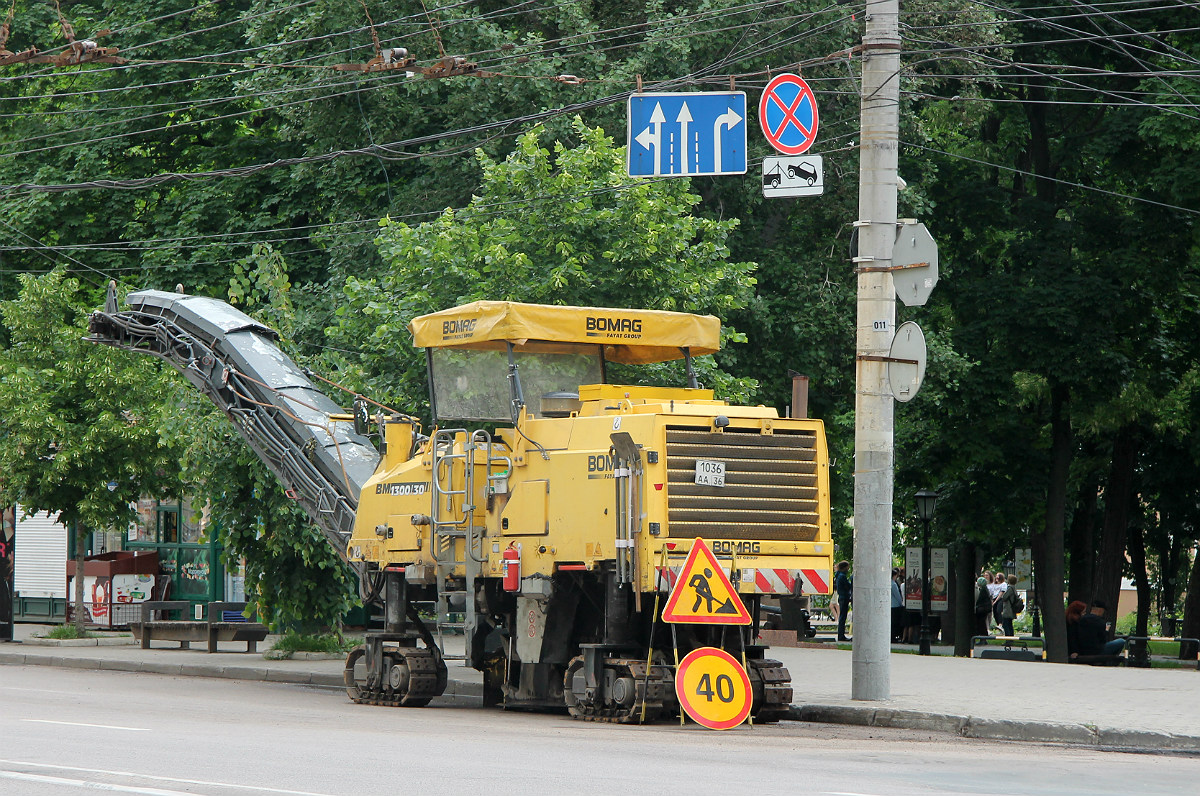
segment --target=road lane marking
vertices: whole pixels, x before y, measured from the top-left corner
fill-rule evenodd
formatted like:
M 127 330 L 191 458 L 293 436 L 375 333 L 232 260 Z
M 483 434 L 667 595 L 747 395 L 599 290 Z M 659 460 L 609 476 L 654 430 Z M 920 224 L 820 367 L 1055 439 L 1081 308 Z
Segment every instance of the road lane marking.
M 41 693 L 56 694 L 68 696 L 77 697 L 79 693 L 70 691 L 34 688 L 7 686 L 0 686 L 0 690 L 22 692 Z
M 187 791 L 165 790 L 154 788 L 146 788 L 107 783 L 102 783 L 42 775 L 0 771 L 0 779 L 5 779 L 42 784 L 52 784 L 112 792 L 139 794 L 143 796 L 186 796 Z
M 226 788 L 289 796 L 333 796 L 332 794 L 284 789 L 233 783 L 170 777 L 124 771 L 118 771 L 72 766 L 0 759 L 0 765 L 43 769 L 119 777 L 135 778 L 184 785 L 193 785 Z M 16 776 L 17 772 L 0 771 L 0 777 L 6 776 L 10 773 Z M 178 791 L 163 791 L 163 793 L 176 794 Z
M 22 719 L 22 721 L 58 725 L 117 730 L 145 732 L 150 731 L 148 728 L 139 728 L 120 726 L 61 721 L 32 719 Z

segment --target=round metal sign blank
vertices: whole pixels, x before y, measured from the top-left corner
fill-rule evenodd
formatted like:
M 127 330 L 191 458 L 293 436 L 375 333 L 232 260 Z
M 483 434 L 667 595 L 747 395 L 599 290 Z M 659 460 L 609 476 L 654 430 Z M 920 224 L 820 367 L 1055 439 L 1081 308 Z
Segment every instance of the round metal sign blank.
M 923 332 L 915 322 L 905 322 L 897 328 L 890 350 L 887 366 L 889 383 L 895 400 L 906 403 L 916 396 L 922 384 L 926 366 L 927 354 L 925 339 Z
M 799 76 L 791 74 L 780 74 L 770 81 L 761 96 L 759 108 L 759 120 L 766 138 L 775 149 L 786 155 L 799 155 L 808 150 L 815 141 L 818 129 L 819 117 L 814 93 L 807 83 Z

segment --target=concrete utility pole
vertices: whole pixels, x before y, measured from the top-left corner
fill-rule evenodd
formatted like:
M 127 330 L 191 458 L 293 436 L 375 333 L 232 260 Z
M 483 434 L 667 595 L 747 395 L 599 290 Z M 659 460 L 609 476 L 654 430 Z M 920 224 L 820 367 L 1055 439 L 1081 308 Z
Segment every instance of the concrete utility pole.
M 888 387 L 886 367 L 895 327 L 895 296 L 892 277 L 887 269 L 891 264 L 896 230 L 900 40 L 898 25 L 899 0 L 880 0 L 867 5 L 862 55 L 860 195 L 856 265 L 858 269 L 854 523 L 854 603 L 852 698 L 858 700 L 882 700 L 890 698 L 890 585 L 894 459 L 893 440 L 894 401 Z

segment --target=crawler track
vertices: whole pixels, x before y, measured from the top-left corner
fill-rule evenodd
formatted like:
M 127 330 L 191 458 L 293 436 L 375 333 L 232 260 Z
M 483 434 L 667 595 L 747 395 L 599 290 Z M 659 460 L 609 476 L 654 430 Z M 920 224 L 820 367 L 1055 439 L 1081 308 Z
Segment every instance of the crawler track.
M 355 703 L 395 707 L 421 707 L 426 705 L 435 697 L 444 693 L 447 683 L 447 671 L 444 661 L 433 650 L 416 647 L 384 647 L 382 654 L 388 663 L 374 688 L 367 679 L 359 679 L 356 675 L 356 666 L 366 653 L 366 647 L 360 646 L 349 653 L 344 672 L 344 682 L 348 695 Z
M 756 723 L 775 723 L 786 717 L 793 697 L 790 672 L 777 660 L 762 659 L 749 661 L 748 674 L 750 678 L 753 695 L 752 717 Z
M 626 724 L 651 723 L 675 707 L 673 671 L 669 666 L 652 664 L 647 672 L 646 660 L 609 658 L 604 661 L 604 670 L 612 670 L 615 677 L 633 685 L 631 704 L 610 703 L 595 705 L 574 698 L 573 683 L 575 675 L 583 666 L 584 658 L 580 656 L 573 659 L 567 668 L 564 677 L 564 693 L 569 714 L 574 718 L 589 721 Z M 643 700 L 645 707 L 643 720 Z

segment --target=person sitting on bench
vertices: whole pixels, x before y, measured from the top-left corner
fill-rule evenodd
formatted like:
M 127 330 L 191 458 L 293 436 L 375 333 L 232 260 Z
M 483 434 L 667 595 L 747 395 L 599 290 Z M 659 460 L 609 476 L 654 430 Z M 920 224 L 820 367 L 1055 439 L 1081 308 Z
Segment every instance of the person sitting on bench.
M 1069 603 L 1066 609 L 1067 645 L 1069 658 L 1077 658 L 1079 653 L 1078 640 L 1078 623 L 1080 619 L 1087 611 L 1087 604 L 1082 601 L 1077 600 Z
M 1106 604 L 1100 600 L 1093 600 L 1089 612 L 1080 617 L 1076 625 L 1076 639 L 1078 651 L 1070 657 L 1087 656 L 1116 656 L 1120 654 L 1126 643 L 1125 639 L 1108 640 L 1108 632 L 1111 626 L 1105 619 Z

